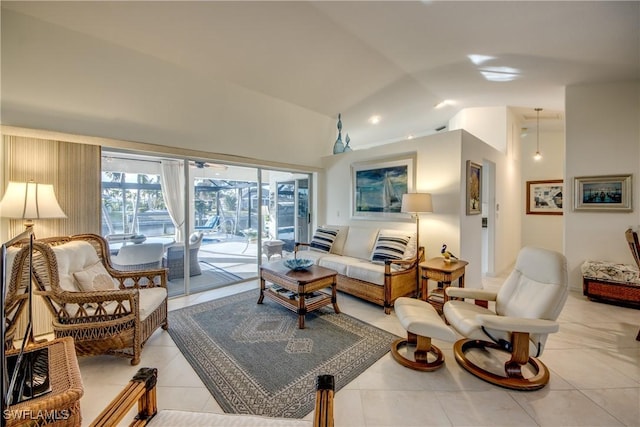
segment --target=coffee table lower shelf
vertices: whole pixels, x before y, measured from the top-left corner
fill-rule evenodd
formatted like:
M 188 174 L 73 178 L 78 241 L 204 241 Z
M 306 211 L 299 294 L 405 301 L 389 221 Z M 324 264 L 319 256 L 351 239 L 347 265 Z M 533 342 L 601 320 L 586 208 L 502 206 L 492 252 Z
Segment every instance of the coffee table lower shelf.
M 299 309 L 299 300 L 300 296 L 297 294 L 292 298 L 279 292 L 272 287 L 265 289 L 265 296 L 272 300 L 293 311 L 298 313 L 300 315 L 304 315 L 308 312 L 310 312 L 332 303 L 332 299 L 331 295 L 321 291 L 315 291 L 313 297 L 305 297 L 305 308 L 304 313 L 301 313 Z
M 336 271 L 317 266 L 313 266 L 304 271 L 292 271 L 283 266 L 283 262 L 273 262 L 262 265 L 260 269 L 260 293 L 258 304 L 262 303 L 265 296 L 273 301 L 298 314 L 298 329 L 305 329 L 305 315 L 310 312 L 332 303 L 335 313 L 341 313 L 337 304 L 336 283 Z M 322 291 L 330 286 L 331 294 Z M 272 284 L 267 286 L 267 282 Z

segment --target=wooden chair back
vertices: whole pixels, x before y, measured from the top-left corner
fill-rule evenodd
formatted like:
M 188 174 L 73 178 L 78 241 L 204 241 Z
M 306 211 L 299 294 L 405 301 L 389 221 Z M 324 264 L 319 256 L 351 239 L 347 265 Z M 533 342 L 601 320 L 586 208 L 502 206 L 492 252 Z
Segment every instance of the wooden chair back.
M 625 236 L 632 254 L 635 261 L 640 270 L 640 245 L 637 232 L 631 229 L 625 231 Z

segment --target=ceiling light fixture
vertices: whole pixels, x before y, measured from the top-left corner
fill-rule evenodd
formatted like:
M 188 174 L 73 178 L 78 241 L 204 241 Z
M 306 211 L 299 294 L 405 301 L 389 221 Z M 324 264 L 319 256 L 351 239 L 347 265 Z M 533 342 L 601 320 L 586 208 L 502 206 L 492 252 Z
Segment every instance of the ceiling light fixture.
M 542 156 L 540 152 L 539 143 L 539 135 L 540 131 L 539 118 L 539 114 L 541 110 L 542 112 L 542 108 L 535 108 L 536 113 L 537 129 L 537 140 L 536 151 L 534 155 L 534 160 L 538 161 L 542 159 Z
M 434 105 L 435 110 L 436 109 L 439 109 L 449 105 L 453 105 L 454 103 L 454 101 L 450 100 L 444 100 Z
M 381 118 L 379 115 L 375 115 L 373 116 L 372 116 L 368 119 L 369 123 L 374 124 L 378 124 L 380 122 Z

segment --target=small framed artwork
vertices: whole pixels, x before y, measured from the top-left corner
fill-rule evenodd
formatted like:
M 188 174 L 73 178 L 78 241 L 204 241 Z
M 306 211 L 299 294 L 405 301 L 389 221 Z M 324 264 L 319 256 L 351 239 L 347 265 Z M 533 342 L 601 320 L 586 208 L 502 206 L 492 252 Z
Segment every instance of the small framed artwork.
M 402 195 L 413 191 L 415 180 L 415 173 L 416 153 L 407 153 L 391 159 L 377 160 L 355 163 L 351 165 L 352 179 L 352 189 L 351 193 L 352 215 L 353 219 L 378 219 L 386 217 L 406 218 L 401 212 Z
M 615 175 L 580 177 L 574 177 L 574 210 L 579 211 L 610 211 L 627 212 L 632 211 L 632 175 L 628 174 L 624 175 Z
M 467 181 L 466 184 L 466 214 L 471 215 L 480 214 L 482 208 L 481 204 L 482 186 L 482 166 L 469 160 L 466 164 L 466 177 Z
M 563 180 L 543 180 L 541 181 L 527 181 L 526 186 L 526 214 L 549 215 L 563 215 Z

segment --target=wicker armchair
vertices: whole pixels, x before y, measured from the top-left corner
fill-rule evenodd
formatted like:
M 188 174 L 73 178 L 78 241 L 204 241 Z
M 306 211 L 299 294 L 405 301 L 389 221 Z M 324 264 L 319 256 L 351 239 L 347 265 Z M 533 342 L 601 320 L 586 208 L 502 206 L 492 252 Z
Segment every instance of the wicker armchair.
M 107 244 L 103 237 L 93 234 L 82 234 L 73 236 L 47 238 L 34 242 L 33 259 L 34 278 L 38 289 L 33 292 L 42 296 L 54 318 L 52 327 L 57 338 L 68 336 L 74 337 L 76 351 L 79 356 L 87 355 L 110 354 L 130 358 L 132 365 L 139 364 L 142 346 L 158 327 L 168 329 L 167 308 L 166 269 L 131 271 L 127 272 L 115 270 L 110 263 Z M 96 274 L 88 284 L 84 277 L 95 268 L 105 273 Z M 29 254 L 20 251 L 21 259 Z M 22 280 L 27 280 L 28 275 L 23 275 Z

